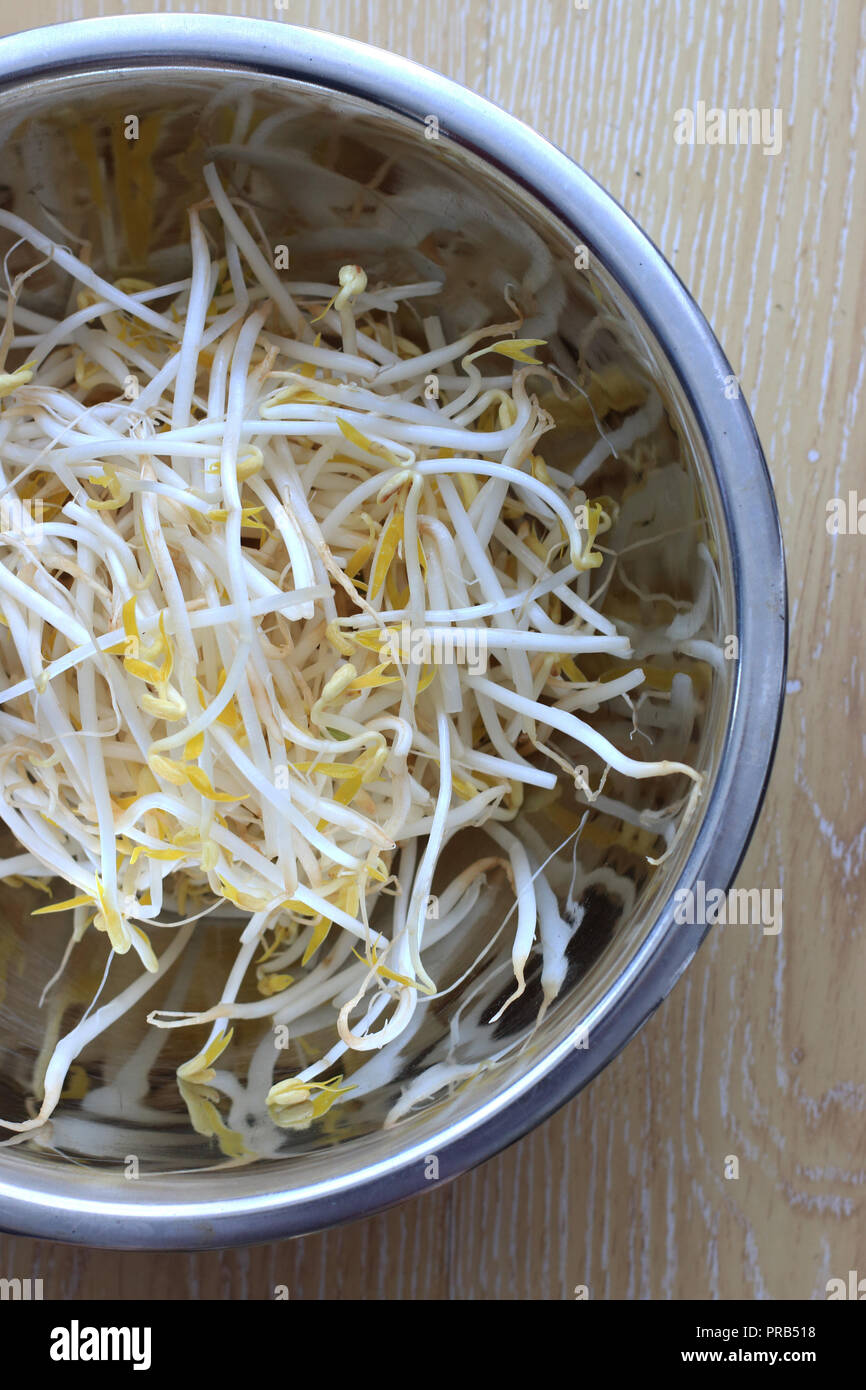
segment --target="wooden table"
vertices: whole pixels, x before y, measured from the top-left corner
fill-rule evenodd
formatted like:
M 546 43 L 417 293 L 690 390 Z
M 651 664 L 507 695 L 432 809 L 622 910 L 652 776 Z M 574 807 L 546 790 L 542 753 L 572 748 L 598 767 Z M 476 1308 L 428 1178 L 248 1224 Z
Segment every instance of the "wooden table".
M 439 69 L 523 118 L 585 165 L 644 226 L 690 287 L 721 338 L 753 409 L 772 471 L 787 543 L 793 624 L 788 701 L 770 794 L 739 882 L 783 887 L 785 923 L 778 937 L 741 927 L 716 929 L 665 1004 L 620 1057 L 583 1094 L 538 1131 L 469 1176 L 389 1213 L 321 1236 L 263 1247 L 200 1255 L 105 1253 L 7 1238 L 0 1245 L 0 1275 L 29 1270 L 54 1298 L 269 1298 L 280 1283 L 298 1298 L 572 1298 L 579 1283 L 595 1298 L 824 1298 L 827 1280 L 866 1266 L 863 1236 L 866 1117 L 864 981 L 864 793 L 863 536 L 827 534 L 826 503 L 866 484 L 863 465 L 864 295 L 863 80 L 866 34 L 856 0 L 751 0 L 722 8 L 686 0 L 512 0 L 290 0 L 287 10 L 263 0 L 205 6 L 332 30 L 385 47 Z M 700 101 L 711 107 L 782 108 L 782 150 L 768 157 L 760 146 L 678 145 L 673 114 Z M 104 13 L 148 10 L 152 5 L 73 0 L 0 1 L 0 30 Z M 728 1155 L 739 1158 L 739 1178 L 724 1177 Z M 152 7 L 198 10 L 199 2 Z

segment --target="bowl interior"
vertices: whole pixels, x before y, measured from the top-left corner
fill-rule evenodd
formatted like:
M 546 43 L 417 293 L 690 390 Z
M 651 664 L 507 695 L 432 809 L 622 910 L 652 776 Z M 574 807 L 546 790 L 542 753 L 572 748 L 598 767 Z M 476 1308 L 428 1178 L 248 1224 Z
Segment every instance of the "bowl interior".
M 608 594 L 618 616 L 669 624 L 676 609 L 634 598 L 633 588 L 687 605 L 697 594 L 702 572 L 701 543 L 713 554 L 718 583 L 698 638 L 737 632 L 729 547 L 713 472 L 689 406 L 651 331 L 607 273 L 588 232 L 565 227 L 509 177 L 451 140 L 432 114 L 423 124 L 354 97 L 298 81 L 218 66 L 130 67 L 40 79 L 6 95 L 0 117 L 5 206 L 77 252 L 87 244 L 101 274 L 172 280 L 188 272 L 187 208 L 207 198 L 201 166 L 216 158 L 225 181 L 255 210 L 267 246 L 288 248 L 290 282 L 335 282 L 340 265 L 358 261 L 373 284 L 442 279 L 442 295 L 416 304 L 417 314 L 439 313 L 448 338 L 521 311 L 521 336 L 544 339 L 565 385 L 616 368 L 662 402 L 657 423 L 604 464 L 589 491 L 624 499 L 609 547 L 618 552 L 618 528 L 628 520 L 631 549 L 620 558 Z M 207 918 L 178 970 L 84 1053 L 52 1122 L 3 1159 L 16 1167 L 65 1165 L 82 1192 L 95 1183 L 122 1188 L 130 1156 L 145 1183 L 208 1169 L 212 1192 L 288 1190 L 329 1178 L 351 1182 L 353 1173 L 403 1149 L 423 1150 L 443 1124 L 472 1120 L 567 1037 L 582 1048 L 639 956 L 680 873 L 701 821 L 699 814 L 658 869 L 646 864 L 666 843 L 647 824 L 629 824 L 612 803 L 642 812 L 663 807 L 685 790 L 680 781 L 632 783 L 613 774 L 575 842 L 555 855 L 545 870 L 570 930 L 565 984 L 539 1024 L 540 959 L 532 961 L 526 994 L 495 1023 L 490 1020 L 510 989 L 511 897 L 499 876 L 492 878 L 460 937 L 433 948 L 427 967 L 446 995 L 421 1008 L 398 1046 L 364 1063 L 351 1096 L 305 1129 L 275 1130 L 260 1102 L 271 1080 L 292 1073 L 331 1036 L 326 1014 L 277 1040 L 269 1023 L 239 1027 L 233 1049 L 239 1086 L 225 1117 L 260 1161 L 239 1163 L 191 1128 L 174 1072 L 201 1044 L 201 1030 L 160 1033 L 147 1029 L 146 1012 L 211 1003 L 232 960 L 238 924 Z M 47 1043 L 80 1019 L 104 968 L 104 937 L 80 943 L 62 980 L 39 1007 L 43 988 L 59 964 L 70 930 L 63 917 L 29 918 L 41 898 L 25 886 L 4 888 L 0 926 L 0 1115 L 22 1119 L 45 1064 Z M 598 725 L 626 751 L 648 734 L 656 757 L 688 760 L 705 772 L 711 789 L 731 711 L 734 669 L 673 656 L 656 675 L 633 738 L 632 713 L 622 701 L 598 714 Z M 545 459 L 567 471 L 638 408 L 627 403 L 591 419 L 570 387 L 566 402 L 544 399 L 560 426 Z M 528 794 L 517 824 L 537 862 L 573 832 L 588 805 L 567 782 L 556 799 Z M 29 282 L 23 304 L 46 315 L 67 310 L 69 280 L 49 264 Z M 491 849 L 482 832 L 471 832 L 449 850 L 448 871 Z M 405 1090 L 433 1067 L 443 1082 L 409 1108 Z M 638 483 L 652 473 L 664 479 L 642 517 Z M 108 989 L 121 988 L 129 962 L 116 961 Z M 576 755 L 597 788 L 601 769 L 593 758 Z M 127 138 L 129 116 L 137 117 L 137 138 Z M 674 666 L 688 679 L 671 684 Z M 3 232 L 2 252 L 16 240 Z

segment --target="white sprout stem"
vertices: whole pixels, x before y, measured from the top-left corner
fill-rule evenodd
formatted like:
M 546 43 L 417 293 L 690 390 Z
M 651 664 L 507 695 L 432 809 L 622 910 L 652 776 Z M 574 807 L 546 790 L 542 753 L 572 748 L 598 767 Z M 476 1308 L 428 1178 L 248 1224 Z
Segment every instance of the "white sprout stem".
M 544 705 L 537 701 L 527 700 L 515 692 L 509 691 L 482 677 L 468 677 L 476 692 L 529 718 L 557 729 L 599 755 L 607 765 L 628 776 L 644 779 L 662 775 L 681 773 L 700 783 L 700 775 L 686 764 L 667 760 L 642 762 L 624 755 L 611 743 L 584 721 L 553 706 Z
M 150 310 L 147 306 L 119 290 L 96 274 L 82 261 L 38 231 L 20 217 L 0 209 L 0 225 L 19 235 L 79 281 L 118 308 L 134 315 L 172 338 L 179 337 L 178 327 L 167 318 Z
M 194 923 L 178 930 L 160 957 L 156 971 L 143 973 L 108 1004 L 101 1006 L 80 1023 L 57 1044 L 47 1067 L 43 1084 L 43 1097 L 38 1114 L 27 1121 L 15 1122 L 0 1119 L 0 1126 L 16 1132 L 22 1132 L 40 1127 L 50 1117 L 57 1105 L 70 1065 L 86 1046 L 131 1009 L 158 980 L 164 976 L 181 954 L 194 931 Z
M 296 305 L 271 265 L 267 262 L 226 195 L 221 183 L 214 164 L 210 163 L 202 170 L 210 193 L 228 231 L 260 282 L 274 299 L 291 330 L 299 335 L 304 333 L 306 325 Z

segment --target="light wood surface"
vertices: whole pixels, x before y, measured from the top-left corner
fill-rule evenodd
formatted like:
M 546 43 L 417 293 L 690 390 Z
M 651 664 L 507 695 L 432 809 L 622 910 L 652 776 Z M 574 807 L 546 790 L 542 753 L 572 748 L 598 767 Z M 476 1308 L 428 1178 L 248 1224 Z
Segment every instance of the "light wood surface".
M 645 227 L 696 296 L 724 345 L 752 407 L 774 479 L 787 545 L 793 623 L 788 704 L 770 793 L 739 882 L 784 889 L 784 929 L 775 937 L 744 927 L 716 928 L 673 994 L 628 1048 L 575 1102 L 511 1150 L 459 1181 L 384 1215 L 322 1236 L 264 1247 L 200 1255 L 112 1254 L 0 1237 L 0 1273 L 44 1277 L 46 1297 L 269 1298 L 279 1283 L 299 1298 L 571 1298 L 582 1283 L 592 1298 L 824 1298 L 827 1279 L 865 1272 L 866 1096 L 864 985 L 864 756 L 863 574 L 866 536 L 826 534 L 825 503 L 866 485 L 864 465 L 864 90 L 866 14 L 856 0 L 753 0 L 717 7 L 690 0 L 588 0 L 581 11 L 569 0 L 348 0 L 278 7 L 263 0 L 211 5 L 0 0 L 0 29 L 130 10 L 221 10 L 310 25 L 377 44 L 439 69 L 523 118 L 584 164 Z M 709 106 L 782 108 L 782 149 L 769 158 L 759 146 L 679 146 L 673 140 L 674 112 L 702 100 Z M 739 1179 L 724 1178 L 727 1155 L 739 1158 Z

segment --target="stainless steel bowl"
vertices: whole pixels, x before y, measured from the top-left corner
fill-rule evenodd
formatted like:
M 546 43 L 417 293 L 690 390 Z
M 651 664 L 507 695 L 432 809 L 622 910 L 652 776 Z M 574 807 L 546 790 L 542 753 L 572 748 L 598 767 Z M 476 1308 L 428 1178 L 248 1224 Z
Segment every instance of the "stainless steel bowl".
M 196 194 L 203 149 L 232 139 L 233 116 L 272 120 L 261 164 L 272 195 L 261 213 L 271 235 L 292 245 L 293 267 L 362 258 L 399 279 L 428 254 L 461 278 L 447 311 L 457 328 L 499 303 L 506 283 L 516 284 L 552 339 L 552 352 L 568 365 L 572 332 L 590 302 L 608 317 L 608 352 L 620 352 L 657 382 L 670 440 L 693 477 L 721 574 L 719 630 L 738 637 L 739 655 L 717 678 L 693 749 L 710 788 L 695 824 L 660 870 L 638 883 L 633 904 L 601 928 L 537 1031 L 522 1017 L 524 1044 L 497 1067 L 480 1070 L 473 1083 L 383 1129 L 383 1115 L 417 1060 L 411 1048 L 388 1094 L 342 1108 L 339 1124 L 298 1134 L 267 1160 L 244 1167 L 223 1163 L 167 1109 L 163 1126 L 68 1103 L 55 1128 L 25 1146 L 0 1148 L 0 1224 L 9 1231 L 101 1246 L 203 1248 L 295 1235 L 371 1213 L 469 1169 L 540 1123 L 614 1057 L 675 984 L 708 929 L 674 924 L 674 893 L 698 882 L 727 888 L 738 868 L 759 808 L 772 758 L 785 687 L 786 605 L 783 553 L 772 489 L 752 420 L 711 330 L 671 268 L 630 218 L 584 171 L 518 121 L 450 81 L 400 58 L 341 38 L 272 23 L 192 15 L 111 18 L 40 29 L 0 41 L 0 133 L 9 205 L 56 237 L 60 226 L 82 236 L 99 216 L 78 132 L 133 114 L 161 113 L 157 191 L 134 194 L 151 231 L 161 226 L 169 279 L 173 223 Z M 21 1056 L 36 1054 L 43 1025 L 34 1004 L 54 957 L 19 914 L 17 933 L 32 942 L 22 978 L 9 976 L 0 1019 L 0 1076 L 19 1074 Z M 390 230 L 390 242 L 365 230 L 364 187 L 379 169 L 375 200 Z M 413 1047 L 435 1048 L 453 1017 L 453 1005 L 429 1016 Z M 350 207 L 353 182 L 362 196 L 345 226 L 313 239 L 308 229 Z M 480 1064 L 491 1041 L 481 1027 L 468 1056 Z M 133 267 L 138 232 L 126 219 L 126 265 Z M 6 893 L 6 931 L 21 904 Z M 87 1066 L 97 1081 L 109 1061 L 99 1055 Z M 123 1029 L 112 1041 L 113 1058 L 130 1042 Z M 128 1178 L 129 1154 L 140 1157 L 140 1176 Z

